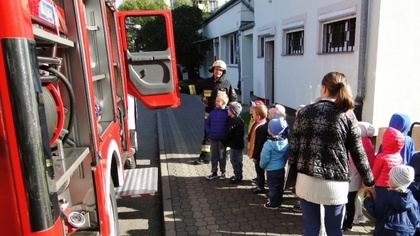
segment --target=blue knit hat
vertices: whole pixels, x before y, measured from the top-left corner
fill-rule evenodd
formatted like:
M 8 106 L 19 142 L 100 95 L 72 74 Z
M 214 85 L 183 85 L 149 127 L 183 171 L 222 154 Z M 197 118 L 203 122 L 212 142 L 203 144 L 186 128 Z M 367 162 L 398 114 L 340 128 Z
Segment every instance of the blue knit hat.
M 276 136 L 280 136 L 285 130 L 288 126 L 288 125 L 285 119 L 283 118 L 279 118 L 281 119 L 273 119 L 269 121 L 268 125 L 268 129 L 272 134 Z

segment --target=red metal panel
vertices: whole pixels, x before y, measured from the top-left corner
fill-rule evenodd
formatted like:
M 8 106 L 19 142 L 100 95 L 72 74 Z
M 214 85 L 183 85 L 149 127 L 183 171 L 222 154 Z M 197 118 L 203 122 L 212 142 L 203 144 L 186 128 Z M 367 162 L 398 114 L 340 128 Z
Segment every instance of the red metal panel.
M 67 34 L 67 31 L 63 9 L 59 7 L 51 0 L 29 0 L 28 5 L 29 3 L 29 8 L 33 21 L 44 26 L 44 30 L 48 31 L 52 33 L 56 33 L 58 35 L 62 32 Z
M 2 25 L 0 32 L 0 38 L 9 37 L 17 37 L 28 38 L 33 39 L 31 19 L 28 10 L 27 5 L 27 1 L 21 0 L 15 0 L 13 1 L 0 1 L 0 18 Z
M 0 215 L 0 226 L 3 235 L 30 235 L 30 226 L 27 211 L 26 194 L 23 187 L 23 182 L 19 157 L 19 152 L 16 141 L 13 137 L 15 137 L 15 133 L 8 88 L 6 77 L 5 65 L 5 61 L 1 60 L 0 63 L 0 177 L 1 181 L 0 208 L 3 212 Z M 0 31 L 0 42 L 6 38 L 24 38 L 33 39 L 31 19 L 26 7 L 27 1 L 0 1 L 0 22 L 2 22 L 2 27 Z M 0 45 L 0 58 L 4 59 L 4 52 Z
M 125 21 L 125 17 L 130 16 L 162 16 L 165 20 L 167 45 L 170 51 L 171 59 L 171 70 L 173 73 L 173 82 L 174 89 L 171 93 L 151 95 L 144 95 L 139 92 L 135 88 L 134 84 L 128 79 L 129 77 L 126 66 L 127 66 L 125 55 L 121 63 L 125 66 L 122 66 L 122 72 L 124 77 L 127 82 L 128 93 L 134 96 L 138 99 L 142 101 L 145 106 L 150 109 L 154 109 L 170 107 L 178 107 L 180 103 L 178 85 L 178 80 L 176 75 L 177 71 L 175 52 L 174 37 L 172 25 L 172 18 L 171 11 L 167 10 L 153 11 L 133 11 L 119 12 L 117 13 L 118 19 L 118 26 L 120 30 L 120 55 L 124 55 L 128 48 L 126 41 Z
M 112 141 L 117 144 L 119 154 L 122 155 L 122 151 L 120 137 L 120 127 L 118 123 L 112 122 L 105 130 L 102 136 L 103 138 L 98 150 L 102 158 L 100 162 L 96 167 L 94 171 L 95 184 L 96 190 L 96 196 L 98 211 L 99 216 L 101 223 L 100 229 L 101 235 L 110 235 L 112 222 L 109 222 L 111 218 L 106 210 L 111 210 L 106 207 L 106 203 L 109 197 L 107 192 L 105 191 L 109 186 L 108 182 L 106 182 L 106 178 L 109 174 L 110 167 L 107 166 L 108 154 L 110 151 Z M 111 182 L 112 180 L 110 177 L 109 179 Z

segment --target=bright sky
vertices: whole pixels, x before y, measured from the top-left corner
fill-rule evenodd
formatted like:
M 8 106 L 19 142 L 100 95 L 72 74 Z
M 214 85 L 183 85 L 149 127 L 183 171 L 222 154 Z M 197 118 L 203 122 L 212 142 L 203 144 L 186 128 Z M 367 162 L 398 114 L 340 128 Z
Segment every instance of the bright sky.
M 116 0 L 116 7 L 119 8 L 117 7 L 121 4 L 122 0 Z

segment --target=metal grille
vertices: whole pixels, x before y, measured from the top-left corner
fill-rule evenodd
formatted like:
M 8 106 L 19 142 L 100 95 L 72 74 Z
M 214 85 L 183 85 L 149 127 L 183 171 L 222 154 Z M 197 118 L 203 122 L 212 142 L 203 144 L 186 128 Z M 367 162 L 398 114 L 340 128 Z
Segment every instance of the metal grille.
M 354 51 L 355 39 L 355 28 L 356 18 L 351 18 L 353 19 L 348 19 L 340 21 L 327 24 L 324 25 L 324 42 L 323 53 L 340 52 L 350 52 Z
M 287 47 L 286 54 L 288 55 L 292 55 L 303 54 L 304 52 L 304 31 L 302 30 L 300 31 L 299 31 L 288 33 L 286 34 L 287 42 Z

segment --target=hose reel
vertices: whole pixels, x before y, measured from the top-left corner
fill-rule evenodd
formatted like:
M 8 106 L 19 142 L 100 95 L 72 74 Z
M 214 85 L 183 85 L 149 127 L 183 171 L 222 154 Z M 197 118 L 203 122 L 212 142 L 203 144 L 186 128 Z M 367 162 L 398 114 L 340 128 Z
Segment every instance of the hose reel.
M 48 123 L 47 125 L 48 129 L 48 133 L 50 138 L 50 146 L 53 146 L 56 141 L 60 136 L 62 130 L 64 126 L 65 118 L 65 111 L 64 106 L 59 93 L 52 83 L 48 82 L 44 83 L 42 88 L 44 96 L 45 110 Z

